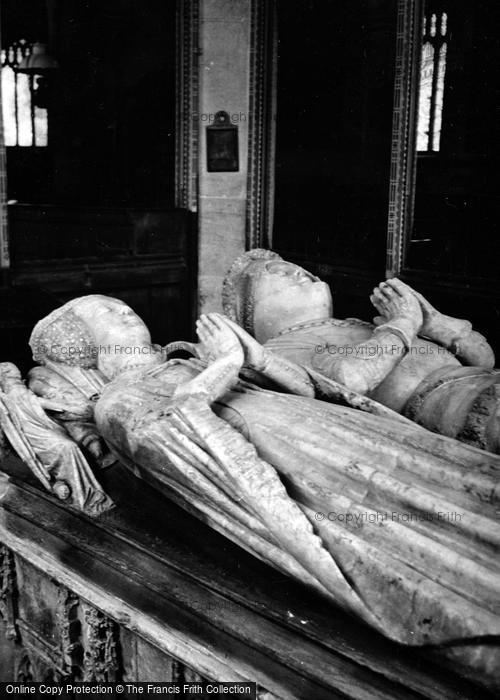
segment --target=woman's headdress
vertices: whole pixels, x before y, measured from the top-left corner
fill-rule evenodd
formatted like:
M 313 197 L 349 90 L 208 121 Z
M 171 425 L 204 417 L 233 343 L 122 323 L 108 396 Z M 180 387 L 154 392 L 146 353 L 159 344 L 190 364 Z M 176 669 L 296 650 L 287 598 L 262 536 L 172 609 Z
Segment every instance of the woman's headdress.
M 222 300 L 224 313 L 232 320 L 240 325 L 252 335 L 254 331 L 254 318 L 253 320 L 255 302 L 254 291 L 255 285 L 259 278 L 264 272 L 266 263 L 271 260 L 282 260 L 281 256 L 270 250 L 256 248 L 246 252 L 235 260 L 224 279 L 222 289 Z
M 85 369 L 96 367 L 96 355 L 94 349 L 95 341 L 92 333 L 86 324 L 74 311 L 75 302 L 79 300 L 73 300 L 56 309 L 35 325 L 29 340 L 33 355 L 33 359 L 41 364 L 45 364 L 47 360 L 74 366 L 78 366 Z

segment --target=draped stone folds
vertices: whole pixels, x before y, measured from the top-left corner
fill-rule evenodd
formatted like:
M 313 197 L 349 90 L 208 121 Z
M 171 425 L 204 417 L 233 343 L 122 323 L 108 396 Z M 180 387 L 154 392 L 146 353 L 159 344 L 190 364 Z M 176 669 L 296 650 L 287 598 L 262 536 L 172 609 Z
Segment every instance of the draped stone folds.
M 392 639 L 410 645 L 449 645 L 455 658 L 481 669 L 493 669 L 500 659 L 498 644 L 480 645 L 480 639 L 500 638 L 500 564 L 496 555 L 500 542 L 498 522 L 500 458 L 430 432 L 411 424 L 308 398 L 279 394 L 242 383 L 210 408 L 203 395 L 172 399 L 161 385 L 171 386 L 169 371 L 175 360 L 149 378 L 147 373 L 131 382 L 118 379 L 106 386 L 96 408 L 97 425 L 108 443 L 134 472 L 229 538 L 263 560 L 309 585 Z

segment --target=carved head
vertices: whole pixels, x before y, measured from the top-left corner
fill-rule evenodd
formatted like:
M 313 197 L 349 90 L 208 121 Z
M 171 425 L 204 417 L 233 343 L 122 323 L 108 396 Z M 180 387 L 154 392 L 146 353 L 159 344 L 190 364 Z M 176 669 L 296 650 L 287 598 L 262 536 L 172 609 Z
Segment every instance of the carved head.
M 144 364 L 154 353 L 140 352 L 141 348 L 152 349 L 151 338 L 147 327 L 137 314 L 121 300 L 103 295 L 89 295 L 71 300 L 54 311 L 35 325 L 29 341 L 33 354 L 33 359 L 41 364 L 45 364 L 47 360 L 68 365 L 78 366 L 85 369 L 98 368 L 109 378 L 115 376 L 126 364 Z
M 297 323 L 331 316 L 333 308 L 330 290 L 327 284 L 297 265 L 283 260 L 278 254 L 268 250 L 254 249 L 239 257 L 232 265 L 223 283 L 223 306 L 225 314 L 244 328 L 260 342 L 264 342 L 286 328 Z
M 94 350 L 95 340 L 91 331 L 83 320 L 73 311 L 73 302 L 69 302 L 51 313 L 36 324 L 31 334 L 29 342 L 35 361 L 43 364 L 48 360 L 74 366 L 79 366 L 85 369 L 97 367 L 97 357 Z

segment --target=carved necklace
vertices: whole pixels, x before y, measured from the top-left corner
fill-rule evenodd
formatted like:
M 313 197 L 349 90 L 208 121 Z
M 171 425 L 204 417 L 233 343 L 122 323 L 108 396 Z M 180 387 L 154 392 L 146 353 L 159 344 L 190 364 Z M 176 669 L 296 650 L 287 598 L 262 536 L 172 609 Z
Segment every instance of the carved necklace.
M 347 327 L 355 325 L 372 327 L 373 324 L 358 319 L 352 318 L 341 320 L 327 317 L 327 318 L 313 320 L 295 324 L 279 332 L 276 337 L 277 337 L 299 330 L 317 327 L 331 326 L 340 327 Z

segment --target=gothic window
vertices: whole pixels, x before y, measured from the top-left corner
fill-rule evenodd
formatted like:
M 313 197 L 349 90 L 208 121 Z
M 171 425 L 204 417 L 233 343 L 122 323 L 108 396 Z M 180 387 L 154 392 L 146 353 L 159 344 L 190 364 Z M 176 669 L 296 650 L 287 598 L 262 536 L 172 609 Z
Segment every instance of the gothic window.
M 424 16 L 420 69 L 419 109 L 417 135 L 417 151 L 422 152 L 436 152 L 440 150 L 442 114 L 448 38 L 448 18 L 446 12 L 434 13 Z
M 9 147 L 15 146 L 24 147 L 40 147 L 47 146 L 48 119 L 46 107 L 36 104 L 34 87 L 40 89 L 40 76 L 27 75 L 18 71 L 18 67 L 23 59 L 31 54 L 32 46 L 27 40 L 22 39 L 13 43 L 1 52 L 1 83 L 5 145 Z

